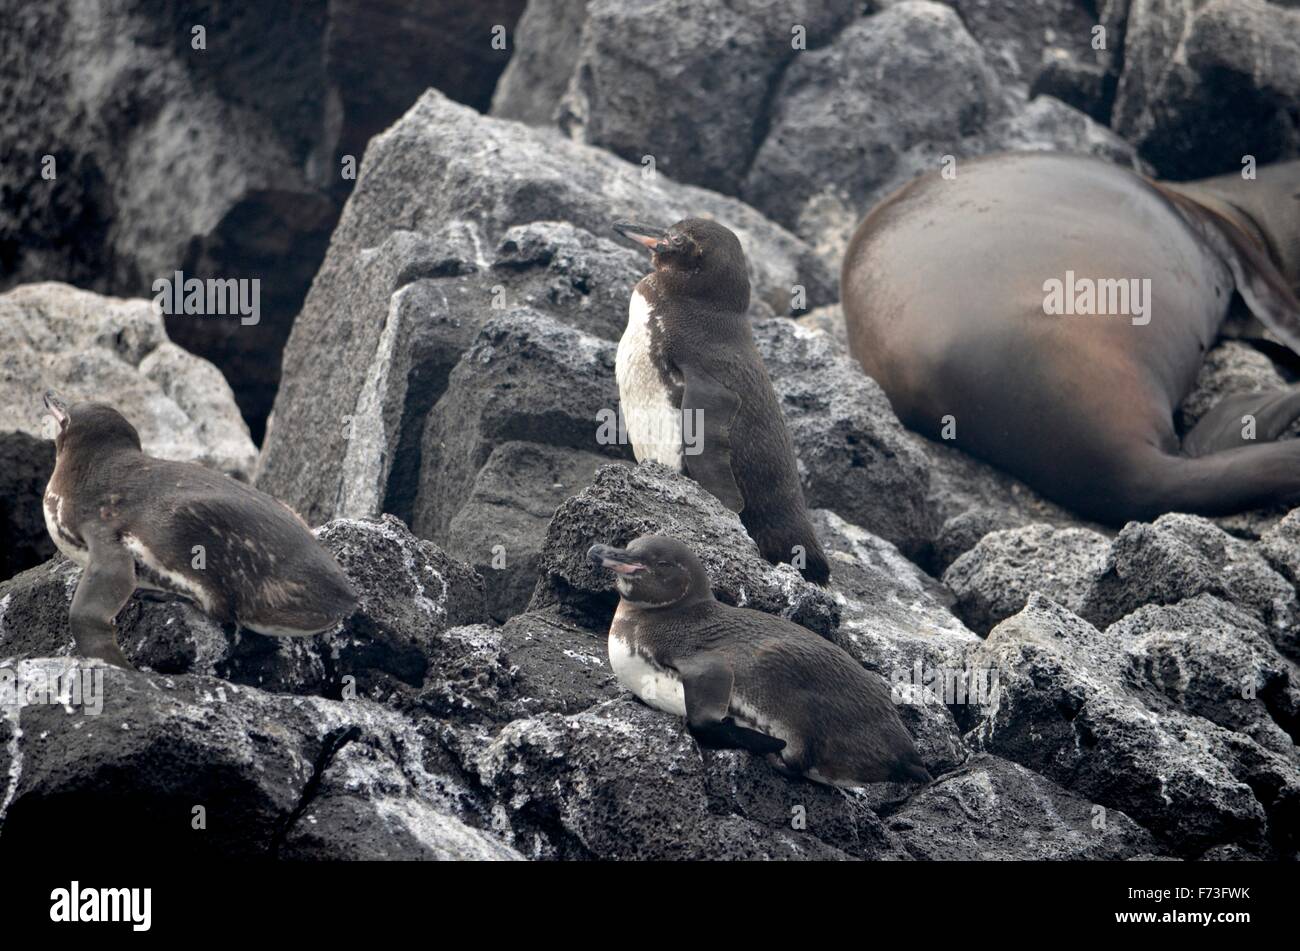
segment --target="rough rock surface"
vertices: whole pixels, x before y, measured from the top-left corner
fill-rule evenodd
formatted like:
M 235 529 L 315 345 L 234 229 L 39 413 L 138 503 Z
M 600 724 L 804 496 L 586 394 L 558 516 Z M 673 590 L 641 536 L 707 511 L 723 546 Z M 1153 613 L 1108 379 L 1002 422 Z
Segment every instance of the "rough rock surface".
M 1164 853 L 1165 849 L 1152 835 L 1119 810 L 1108 810 L 1010 761 L 980 753 L 910 800 L 887 820 L 886 827 L 915 858 L 925 860 L 1111 860 Z
M 916 557 L 926 550 L 935 534 L 934 517 L 925 495 L 930 481 L 925 461 L 897 420 L 882 389 L 857 366 L 832 339 L 782 318 L 757 322 L 754 327 L 756 343 L 770 374 L 795 446 L 807 505 L 832 509 L 845 518 L 898 545 L 906 554 Z
M 1098 20 L 1092 7 L 1105 5 L 1082 0 L 1045 0 L 1028 4 L 1007 0 L 947 0 L 960 16 L 962 23 L 982 49 L 986 58 L 1005 86 L 1024 92 L 1048 64 L 1068 60 L 1077 70 L 1091 66 L 1104 71 L 1111 61 L 1108 50 L 1094 50 L 1092 29 Z
M 1271 567 L 1262 553 L 1251 544 L 1230 536 L 1204 518 L 1180 514 L 1165 514 L 1152 523 L 1130 523 L 1114 540 L 1102 572 L 1086 595 L 1080 614 L 1097 625 L 1109 624 L 1145 604 L 1168 604 L 1208 592 L 1239 607 L 1265 624 L 1279 648 L 1294 656 L 1300 653 L 1300 616 L 1295 587 Z
M 1236 844 L 1255 856 L 1293 855 L 1300 814 L 1300 767 L 1294 754 L 1275 754 L 1247 736 L 1192 713 L 1166 692 L 1134 689 L 1128 681 L 1131 659 L 1126 647 L 1130 639 L 1104 633 L 1042 595 L 1035 594 L 1021 612 L 998 625 L 972 656 L 972 666 L 997 669 L 997 689 L 968 736 L 969 741 L 1056 781 L 1110 809 L 1120 809 L 1184 857 L 1194 857 L 1217 845 Z
M 879 673 L 891 687 L 891 692 L 927 766 L 936 774 L 960 763 L 968 753 L 956 719 L 970 699 L 955 688 L 965 683 L 964 670 L 968 653 L 978 644 L 978 637 L 950 613 L 952 594 L 906 559 L 895 546 L 826 510 L 813 510 L 811 517 L 832 569 L 831 591 L 842 613 L 836 640 L 866 667 Z
M 391 465 L 409 429 L 437 398 L 437 371 L 425 364 L 445 365 L 445 347 L 431 346 L 425 358 L 412 343 L 417 324 L 448 325 L 464 334 L 450 352 L 457 357 L 502 294 L 507 308 L 514 306 L 507 266 L 493 270 L 502 293 L 469 298 L 461 307 L 438 287 L 412 301 L 423 279 L 462 273 L 470 261 L 481 271 L 494 266 L 487 249 L 499 247 L 510 228 L 559 219 L 590 235 L 609 235 L 612 221 L 629 218 L 669 223 L 689 214 L 712 215 L 737 231 L 753 265 L 754 294 L 786 313 L 795 284 L 805 288 L 809 307 L 831 299 L 834 279 L 808 246 L 738 201 L 655 177 L 600 150 L 564 140 L 555 133 L 482 117 L 431 90 L 394 126 L 371 142 L 358 180 L 287 347 L 275 417 L 293 420 L 292 431 L 277 432 L 274 419 L 260 461 L 258 484 L 300 509 L 311 522 L 341 513 L 339 499 L 360 491 L 358 506 L 341 514 L 366 515 L 388 510 L 379 490 L 387 476 L 366 471 L 359 489 L 346 461 L 351 450 L 361 468 Z M 626 318 L 627 283 L 605 292 L 599 282 L 575 289 L 613 302 L 623 292 L 619 328 Z M 409 385 L 412 375 L 434 377 L 429 388 Z M 348 418 L 360 424 L 344 430 Z
M 576 58 L 556 65 L 573 70 L 557 110 L 558 123 L 575 139 L 604 147 L 630 161 L 639 162 L 649 153 L 660 171 L 676 179 L 734 195 L 764 133 L 764 109 L 781 74 L 805 50 L 826 46 L 857 12 L 855 0 L 742 0 L 724 5 L 671 0 L 628 3 L 617 0 L 595 0 L 589 5 Z M 520 35 L 521 46 L 534 41 L 530 35 Z
M 629 447 L 617 443 L 617 428 L 602 442 L 600 412 L 615 413 L 619 404 L 614 372 L 615 345 L 528 310 L 515 310 L 489 319 L 450 375 L 446 391 L 428 416 L 423 438 L 419 493 L 415 501 L 413 527 L 421 536 L 442 539 L 473 488 L 476 477 L 496 447 L 513 439 L 581 451 L 574 463 L 581 469 L 589 468 L 591 458 L 603 453 L 607 461 L 630 455 Z M 490 533 L 483 541 L 490 549 L 472 553 L 481 560 L 500 541 Z M 478 531 L 492 533 L 496 527 L 484 524 Z
M 988 533 L 972 550 L 965 552 L 944 572 L 943 583 L 957 595 L 955 610 L 972 628 L 984 634 L 1001 621 L 1021 611 L 1032 592 L 1041 592 L 1072 611 L 1080 612 L 1094 582 L 1104 571 L 1111 540 L 1088 529 L 1060 528 L 1038 523 L 1021 528 Z
M 547 527 L 557 507 L 590 483 L 597 470 L 611 460 L 606 456 L 530 442 L 514 441 L 497 445 L 474 478 L 473 486 L 445 531 L 447 548 L 468 561 L 485 579 L 489 614 L 502 623 L 526 608 L 539 577 L 539 561 Z
M 1113 118 L 1114 129 L 1139 147 L 1141 154 L 1170 179 L 1192 178 L 1240 170 L 1246 153 L 1262 163 L 1298 154 L 1300 139 L 1294 105 L 1300 84 L 1300 11 L 1258 0 L 1131 0 L 1124 40 L 1124 68 L 1119 80 Z
M 55 700 L 3 705 L 6 736 L 0 752 L 6 782 L 0 815 L 0 832 L 8 855 L 74 849 L 87 828 L 94 828 L 98 846 L 138 854 L 195 858 L 434 859 L 508 859 L 520 856 L 482 829 L 484 818 L 465 808 L 467 793 L 453 777 L 429 772 L 419 757 L 420 739 L 411 723 L 369 700 L 338 701 L 277 695 L 211 677 L 151 675 L 100 666 L 79 668 L 70 659 L 37 659 L 5 667 L 15 696 L 55 696 Z M 79 704 L 69 687 L 61 696 L 46 685 L 83 671 L 87 686 Z
M 727 753 L 716 757 L 698 747 L 680 720 L 662 715 L 628 698 L 604 703 L 574 715 L 547 714 L 510 723 L 473 764 L 479 780 L 509 805 L 506 819 L 511 838 L 533 858 L 590 858 L 691 859 L 706 855 L 719 859 L 827 859 L 896 857 L 901 850 L 890 842 L 882 823 L 860 798 L 839 796 L 835 791 L 761 774 L 757 782 L 777 786 L 782 797 L 757 793 L 751 780 L 740 790 L 780 817 L 765 824 L 748 817 L 735 799 L 729 766 L 746 775 L 754 764 Z M 807 832 L 792 829 L 795 806 L 809 815 Z
M 254 326 L 218 319 L 168 318 L 168 332 L 177 343 L 213 361 L 232 383 L 256 438 L 275 395 L 281 351 L 353 180 L 345 163 L 359 161 L 369 138 L 393 121 L 430 85 L 482 109 L 510 53 L 492 44 L 491 27 L 512 28 L 525 1 L 308 0 L 281 11 L 274 5 L 231 6 L 184 0 L 165 5 L 132 0 L 100 5 L 64 0 L 37 5 L 9 0 L 0 4 L 0 59 L 10 65 L 0 84 L 0 287 L 40 280 L 63 280 L 117 296 L 151 296 L 153 281 L 181 269 L 188 277 L 261 280 L 261 317 Z
M 1107 635 L 1121 640 L 1126 656 L 1125 679 L 1140 689 L 1156 691 L 1180 707 L 1228 729 L 1245 734 L 1264 747 L 1292 759 L 1296 756 L 1295 737 L 1300 727 L 1300 675 L 1294 662 L 1282 656 L 1269 640 L 1266 626 L 1239 608 L 1209 594 L 1201 594 L 1170 606 L 1145 606 L 1107 628 Z

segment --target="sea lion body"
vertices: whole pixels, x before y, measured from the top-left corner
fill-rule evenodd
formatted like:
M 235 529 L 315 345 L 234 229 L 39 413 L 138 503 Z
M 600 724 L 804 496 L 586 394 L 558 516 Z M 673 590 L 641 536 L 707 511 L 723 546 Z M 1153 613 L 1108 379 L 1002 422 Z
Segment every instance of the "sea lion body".
M 935 439 L 956 432 L 951 443 L 1000 466 L 1047 495 L 1098 521 L 1121 522 L 1174 510 L 1211 513 L 1300 498 L 1300 476 L 1274 471 L 1286 460 L 1300 461 L 1300 448 L 1243 444 L 1229 414 L 1210 420 L 1191 444 L 1181 444 L 1173 420 L 1229 310 L 1235 287 L 1268 327 L 1295 340 L 1300 323 L 1283 280 L 1260 249 L 1252 253 L 1245 223 L 1193 200 L 1194 186 L 1164 186 L 1102 161 L 1049 153 L 1027 153 L 963 162 L 953 180 L 934 175 L 915 180 L 875 208 L 859 226 L 845 257 L 841 286 L 851 352 L 885 390 L 904 424 Z M 1123 281 L 1149 282 L 1145 313 L 1052 314 L 1046 312 L 1049 281 L 1077 286 Z M 1280 404 L 1254 407 L 1269 418 L 1270 440 L 1300 411 L 1300 401 L 1287 392 Z

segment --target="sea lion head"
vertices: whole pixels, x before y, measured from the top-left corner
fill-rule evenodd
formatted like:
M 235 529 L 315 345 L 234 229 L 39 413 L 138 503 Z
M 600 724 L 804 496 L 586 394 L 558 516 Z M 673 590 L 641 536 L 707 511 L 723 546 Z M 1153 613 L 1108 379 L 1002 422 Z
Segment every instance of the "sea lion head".
M 98 402 L 82 402 L 69 407 L 50 390 L 44 396 L 45 406 L 58 425 L 55 441 L 56 457 L 74 449 L 78 451 L 127 448 L 139 451 L 142 447 L 139 435 L 134 426 L 113 407 Z
M 717 309 L 743 314 L 748 310 L 750 288 L 747 263 L 740 241 L 732 231 L 718 222 L 701 218 L 684 218 L 666 229 L 626 222 L 617 222 L 613 226 L 616 231 L 651 250 L 657 285 L 662 292 L 698 299 Z
M 623 549 L 604 545 L 593 545 L 588 551 L 588 558 L 595 563 L 614 572 L 617 591 L 624 600 L 641 608 L 665 608 L 713 597 L 708 577 L 698 557 L 683 543 L 665 536 L 645 535 L 636 539 Z

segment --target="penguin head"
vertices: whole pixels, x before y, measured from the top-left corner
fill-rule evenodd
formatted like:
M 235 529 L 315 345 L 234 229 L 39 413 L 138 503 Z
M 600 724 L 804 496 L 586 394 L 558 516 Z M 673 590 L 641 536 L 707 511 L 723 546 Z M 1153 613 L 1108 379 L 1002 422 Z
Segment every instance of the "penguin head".
M 595 563 L 614 572 L 617 591 L 625 601 L 642 608 L 667 608 L 692 601 L 713 599 L 710 582 L 701 562 L 691 549 L 679 541 L 665 536 L 645 535 L 636 539 L 623 549 L 602 545 L 593 545 L 588 551 L 588 558 Z
M 685 218 L 665 230 L 627 222 L 614 223 L 615 230 L 651 250 L 656 281 L 661 292 L 701 300 L 716 309 L 743 314 L 748 311 L 750 288 L 746 259 L 739 240 L 731 230 L 715 221 L 699 218 Z
M 45 406 L 58 425 L 58 431 L 55 436 L 56 457 L 71 449 L 104 449 L 127 448 L 139 451 L 142 447 L 138 432 L 130 422 L 111 406 L 94 402 L 82 402 L 69 407 L 52 392 L 46 392 L 44 400 Z

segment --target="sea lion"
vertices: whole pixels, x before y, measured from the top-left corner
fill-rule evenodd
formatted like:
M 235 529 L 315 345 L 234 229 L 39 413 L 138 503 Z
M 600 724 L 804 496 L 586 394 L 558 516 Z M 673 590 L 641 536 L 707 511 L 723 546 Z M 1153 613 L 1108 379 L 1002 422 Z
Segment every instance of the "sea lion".
M 310 635 L 327 631 L 353 612 L 358 599 L 345 573 L 295 513 L 275 498 L 201 465 L 163 460 L 143 454 L 138 431 L 113 407 L 91 401 L 68 407 L 48 392 L 44 403 L 58 424 L 55 467 L 43 499 L 47 528 L 58 549 L 84 569 L 70 607 L 71 627 L 79 654 L 130 668 L 116 640 L 113 619 L 138 587 L 183 596 L 220 622 L 239 624 L 259 633 L 280 636 Z
M 653 535 L 639 537 L 624 549 L 593 544 L 587 557 L 614 572 L 620 601 L 608 636 L 609 663 L 621 683 L 650 706 L 686 718 L 690 731 L 705 746 L 743 748 L 765 756 L 778 771 L 829 785 L 855 787 L 882 781 L 928 782 L 931 778 L 898 714 L 885 682 L 838 646 L 781 617 L 717 602 L 700 559 L 679 540 Z
M 793 562 L 808 580 L 824 585 L 830 577 L 829 563 L 809 522 L 793 445 L 767 371 L 754 343 L 748 317 L 750 288 L 745 255 L 737 237 L 725 226 L 707 219 L 687 218 L 666 230 L 623 222 L 614 225 L 621 234 L 652 250 L 653 271 L 638 283 L 631 294 L 628 325 L 617 349 L 616 370 L 623 418 L 638 461 L 655 460 L 689 476 L 736 513 L 768 562 Z
M 904 425 L 933 438 L 956 436 L 950 442 L 1014 474 L 1047 497 L 1101 523 L 1120 524 L 1176 511 L 1215 515 L 1276 503 L 1300 503 L 1300 441 L 1272 442 L 1300 412 L 1300 389 L 1229 397 L 1179 440 L 1173 415 L 1191 388 L 1237 292 L 1255 317 L 1292 350 L 1300 352 L 1300 160 L 1261 168 L 1254 182 L 1233 175 L 1181 184 L 1156 181 L 1093 158 L 1037 152 L 991 156 L 962 162 L 954 179 L 928 174 L 899 189 L 868 214 L 851 240 L 842 268 L 842 299 L 851 353 L 882 386 Z

